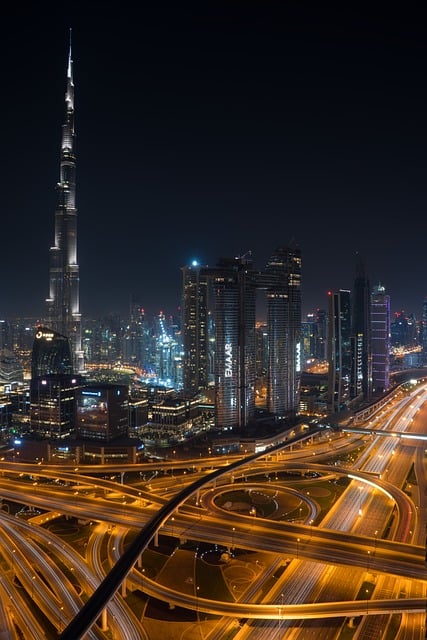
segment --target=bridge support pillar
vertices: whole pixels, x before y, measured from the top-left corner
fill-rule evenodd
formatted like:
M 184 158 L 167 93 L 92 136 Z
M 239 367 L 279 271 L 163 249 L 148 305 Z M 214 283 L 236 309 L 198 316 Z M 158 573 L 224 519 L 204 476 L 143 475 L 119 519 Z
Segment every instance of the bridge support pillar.
M 101 625 L 102 631 L 106 631 L 108 630 L 107 611 L 107 607 L 105 607 L 102 612 L 101 617 Z

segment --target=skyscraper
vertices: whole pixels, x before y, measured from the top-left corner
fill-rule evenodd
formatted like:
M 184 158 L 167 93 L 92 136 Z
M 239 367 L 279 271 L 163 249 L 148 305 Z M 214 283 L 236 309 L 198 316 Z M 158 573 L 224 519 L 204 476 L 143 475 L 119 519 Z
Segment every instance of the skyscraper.
M 352 340 L 353 362 L 351 379 L 350 394 L 351 398 L 355 398 L 363 394 L 363 400 L 370 400 L 372 389 L 372 370 L 371 353 L 370 330 L 370 309 L 371 293 L 370 286 L 363 261 L 358 257 L 356 268 L 356 275 L 354 283 L 352 307 Z
M 55 213 L 55 229 L 54 244 L 50 249 L 49 290 L 49 296 L 46 301 L 47 307 L 47 326 L 56 332 L 66 336 L 70 339 L 74 368 L 78 372 L 82 372 L 84 368 L 84 360 L 81 341 L 81 316 L 79 306 L 79 267 L 77 263 L 77 214 L 75 193 L 76 187 L 75 173 L 76 169 L 74 119 L 74 98 L 73 65 L 71 53 L 71 38 L 70 40 L 67 73 L 67 83 L 65 97 L 65 121 L 62 127 L 62 134 L 60 164 L 60 177 L 56 187 L 57 195 L 57 205 Z
M 339 412 L 349 400 L 350 379 L 352 368 L 351 313 L 351 295 L 349 290 L 340 290 L 335 293 L 329 292 L 328 344 L 328 359 L 329 363 L 328 386 L 328 403 L 330 412 Z
M 60 334 L 45 327 L 39 326 L 35 334 L 32 352 L 32 357 L 31 378 L 34 379 L 42 376 L 67 374 L 71 375 L 73 370 L 72 361 L 72 357 L 68 338 Z
M 389 385 L 390 357 L 390 298 L 385 292 L 385 287 L 379 284 L 372 290 L 371 301 L 371 340 L 372 362 L 372 387 L 374 392 L 382 392 L 388 389 Z
M 216 425 L 222 428 L 245 427 L 255 416 L 255 377 L 256 355 L 255 323 L 256 317 L 256 273 L 253 269 L 252 261 L 244 256 L 231 259 L 222 259 L 216 269 L 209 270 L 213 278 L 215 297 L 215 328 L 216 344 L 215 367 L 215 387 Z
M 275 250 L 267 264 L 264 275 L 259 277 L 259 281 L 267 285 L 267 319 L 269 347 L 269 357 L 267 390 L 268 404 L 269 411 L 280 417 L 290 412 L 297 412 L 298 408 L 299 385 L 301 368 L 301 252 L 298 246 L 293 242 L 288 246 L 280 247 Z
M 189 266 L 182 267 L 183 281 L 182 318 L 183 340 L 183 364 L 184 368 L 183 381 L 185 394 L 190 396 L 208 387 L 208 277 L 204 269 L 198 263 L 194 262 Z

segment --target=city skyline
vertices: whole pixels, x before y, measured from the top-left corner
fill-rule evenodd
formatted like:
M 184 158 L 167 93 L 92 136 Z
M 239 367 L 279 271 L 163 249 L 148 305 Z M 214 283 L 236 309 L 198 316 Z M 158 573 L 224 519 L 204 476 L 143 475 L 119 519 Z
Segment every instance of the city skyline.
M 112 5 L 91 3 L 71 10 L 59 7 L 49 13 L 34 7 L 8 8 L 6 19 L 9 28 L 2 44 L 5 61 L 3 116 L 3 239 L 0 263 L 4 275 L 0 305 L 1 316 L 43 315 L 56 197 L 69 27 L 72 31 L 76 106 L 78 246 L 82 317 L 128 312 L 130 296 L 134 294 L 149 313 L 176 313 L 183 293 L 181 268 L 194 259 L 213 267 L 222 256 L 233 257 L 251 251 L 256 268 L 263 269 L 276 248 L 295 239 L 302 251 L 302 312 L 327 307 L 327 290 L 353 289 L 357 254 L 363 257 L 372 287 L 384 284 L 393 311 L 403 309 L 420 317 L 426 289 L 422 259 L 426 194 L 424 187 L 425 108 L 427 97 L 421 75 L 426 61 L 425 31 L 415 15 L 364 16 L 362 11 L 331 12 L 294 6 L 239 9 L 228 5 L 169 5 L 116 15 Z

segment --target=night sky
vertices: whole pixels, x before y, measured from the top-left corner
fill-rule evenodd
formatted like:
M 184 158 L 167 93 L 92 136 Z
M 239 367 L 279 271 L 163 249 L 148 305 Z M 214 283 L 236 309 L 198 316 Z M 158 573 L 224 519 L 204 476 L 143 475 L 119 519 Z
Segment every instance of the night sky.
M 127 312 L 131 293 L 138 297 L 148 313 L 175 313 L 181 300 L 181 267 L 195 258 L 213 267 L 221 256 L 233 257 L 251 251 L 255 266 L 262 269 L 275 247 L 295 240 L 301 247 L 303 263 L 303 313 L 327 306 L 327 290 L 353 287 L 357 253 L 363 258 L 372 285 L 382 282 L 390 295 L 392 311 L 403 309 L 420 317 L 423 298 L 427 295 L 427 218 L 427 30 L 425 16 L 397 7 L 382 14 L 365 13 L 362 7 L 326 8 L 321 2 L 230 2 L 84 3 L 31 3 L 2 9 L 1 42 L 1 170 L 0 317 L 42 315 L 48 291 L 48 251 L 53 239 L 60 142 L 64 111 L 69 28 L 73 28 L 73 47 L 77 148 L 78 257 L 80 268 L 82 314 L 90 316 Z

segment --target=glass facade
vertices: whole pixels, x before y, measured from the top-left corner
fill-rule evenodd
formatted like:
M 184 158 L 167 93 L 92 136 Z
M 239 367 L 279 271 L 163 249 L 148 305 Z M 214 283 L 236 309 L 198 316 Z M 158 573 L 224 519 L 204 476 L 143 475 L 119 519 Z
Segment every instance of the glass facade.
M 99 385 L 86 385 L 78 390 L 76 405 L 76 436 L 86 440 L 94 440 L 108 442 L 118 437 L 128 436 L 129 413 L 128 387 L 124 385 L 103 384 Z
M 75 397 L 76 391 L 82 383 L 81 376 L 51 374 L 31 379 L 30 388 L 30 421 L 31 431 L 36 432 L 43 437 L 53 439 L 67 438 L 74 434 L 75 424 Z
M 255 325 L 256 315 L 256 275 L 252 268 L 252 262 L 239 257 L 233 260 L 223 261 L 219 264 L 214 277 L 215 305 L 215 333 L 216 337 L 215 370 L 216 422 L 220 428 L 245 427 L 255 416 L 255 385 L 256 351 Z
M 328 391 L 328 402 L 330 411 L 337 412 L 344 407 L 350 396 L 350 383 L 352 368 L 352 343 L 351 320 L 351 295 L 349 290 L 341 290 L 335 293 L 329 292 L 328 352 L 329 368 Z
M 373 288 L 371 299 L 371 341 L 372 363 L 372 387 L 374 392 L 383 392 L 389 388 L 390 361 L 390 297 L 386 294 L 383 286 L 379 285 Z
M 200 265 L 194 265 L 182 267 L 183 279 L 182 320 L 183 340 L 183 366 L 184 370 L 183 377 L 183 384 L 186 395 L 190 396 L 202 389 L 206 389 L 208 385 L 208 328 L 207 324 L 208 316 L 208 278 Z
M 73 374 L 73 364 L 70 343 L 67 337 L 45 327 L 37 327 L 33 343 L 31 369 L 31 379 L 52 374 Z

